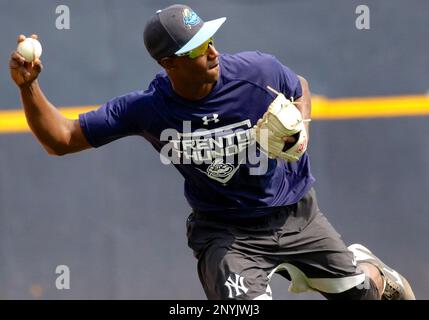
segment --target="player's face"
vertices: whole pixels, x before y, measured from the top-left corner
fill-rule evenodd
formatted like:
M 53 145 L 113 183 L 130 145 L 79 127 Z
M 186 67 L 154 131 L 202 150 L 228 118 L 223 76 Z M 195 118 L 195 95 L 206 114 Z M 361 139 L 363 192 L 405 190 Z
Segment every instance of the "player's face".
M 206 50 L 202 51 L 202 54 L 196 57 L 185 56 L 177 57 L 177 75 L 187 83 L 203 84 L 212 83 L 216 82 L 219 76 L 219 53 L 215 48 L 213 43 L 209 42 Z

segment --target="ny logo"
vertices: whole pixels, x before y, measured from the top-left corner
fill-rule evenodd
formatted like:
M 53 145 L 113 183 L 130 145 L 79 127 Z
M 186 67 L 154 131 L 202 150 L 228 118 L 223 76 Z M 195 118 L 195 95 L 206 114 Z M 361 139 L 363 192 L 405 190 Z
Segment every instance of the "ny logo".
M 214 121 L 214 123 L 216 123 L 220 121 L 218 118 L 219 118 L 219 115 L 217 114 L 213 114 L 213 116 L 214 117 L 210 118 L 206 116 L 205 116 L 202 118 L 203 122 L 204 125 L 208 125 L 210 121 Z
M 239 296 L 244 293 L 247 293 L 248 289 L 244 285 L 244 277 L 241 276 L 237 274 L 233 274 L 235 275 L 235 280 L 232 280 L 231 276 L 230 275 L 225 283 L 229 291 L 229 298 L 233 298 L 233 287 L 235 290 L 235 296 Z

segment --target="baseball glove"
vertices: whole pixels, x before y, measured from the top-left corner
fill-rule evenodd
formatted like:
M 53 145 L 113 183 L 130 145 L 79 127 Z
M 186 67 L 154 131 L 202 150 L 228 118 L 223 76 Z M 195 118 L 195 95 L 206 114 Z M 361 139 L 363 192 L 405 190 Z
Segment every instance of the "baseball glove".
M 306 150 L 308 139 L 301 113 L 291 101 L 287 99 L 284 95 L 268 86 L 270 90 L 278 95 L 269 106 L 267 111 L 261 119 L 260 119 L 255 127 L 256 139 L 262 150 L 271 158 L 280 158 L 286 161 L 293 162 L 299 160 Z M 293 143 L 285 143 L 283 137 L 295 137 Z

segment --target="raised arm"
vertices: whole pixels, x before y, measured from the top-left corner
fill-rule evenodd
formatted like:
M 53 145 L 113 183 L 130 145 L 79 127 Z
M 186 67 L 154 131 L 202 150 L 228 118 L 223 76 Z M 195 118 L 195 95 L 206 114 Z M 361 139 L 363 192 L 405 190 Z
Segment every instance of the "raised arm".
M 91 147 L 84 135 L 78 120 L 68 119 L 63 116 L 54 105 L 50 103 L 43 93 L 38 83 L 37 78 L 42 70 L 42 65 L 40 59 L 31 63 L 25 62 L 24 58 L 16 52 L 13 52 L 9 61 L 10 73 L 12 78 L 20 90 L 20 94 L 28 125 L 39 141 L 49 154 L 54 155 L 62 155 L 87 149 Z M 18 38 L 18 43 L 24 40 L 26 36 L 20 35 Z M 36 34 L 31 37 L 37 38 Z

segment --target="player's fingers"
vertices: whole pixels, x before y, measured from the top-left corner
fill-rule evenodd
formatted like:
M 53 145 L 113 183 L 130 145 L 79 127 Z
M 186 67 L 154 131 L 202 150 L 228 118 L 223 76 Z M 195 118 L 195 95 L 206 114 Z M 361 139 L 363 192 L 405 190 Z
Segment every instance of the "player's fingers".
M 36 59 L 33 63 L 33 67 L 35 71 L 40 72 L 41 72 L 41 71 L 43 67 L 42 63 L 41 63 L 40 59 Z
M 26 36 L 25 38 L 25 35 L 21 34 L 17 37 L 17 43 L 19 43 L 25 40 Z
M 291 136 L 285 136 L 284 138 L 283 136 L 283 141 L 285 141 L 287 143 L 292 143 L 296 142 L 297 139 L 295 137 Z
M 33 62 L 24 62 L 24 66 L 27 71 L 31 71 L 33 68 Z
M 15 51 L 16 52 L 13 52 L 11 56 L 11 60 L 12 60 L 16 61 L 19 65 L 23 65 L 25 61 L 24 56 L 23 58 L 20 54 Z
M 17 60 L 11 59 L 9 63 L 9 67 L 12 69 L 15 69 L 19 68 L 20 64 L 16 61 Z
M 36 34 L 32 34 L 31 37 L 32 38 L 37 40 L 38 39 L 38 35 Z
M 25 70 L 24 69 L 23 75 L 26 80 L 29 80 L 31 77 L 31 73 L 29 71 Z

